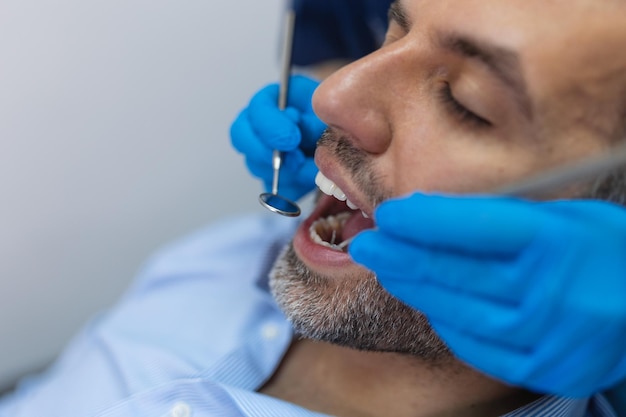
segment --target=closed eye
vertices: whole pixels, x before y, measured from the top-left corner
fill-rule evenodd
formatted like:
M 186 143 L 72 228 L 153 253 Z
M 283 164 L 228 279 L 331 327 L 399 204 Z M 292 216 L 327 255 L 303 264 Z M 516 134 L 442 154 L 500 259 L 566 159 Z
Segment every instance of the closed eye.
M 468 109 L 463 105 L 454 97 L 450 84 L 446 82 L 439 90 L 439 98 L 447 109 L 460 123 L 472 126 L 478 128 L 483 128 L 492 126 L 492 123 L 486 119 L 476 114 Z

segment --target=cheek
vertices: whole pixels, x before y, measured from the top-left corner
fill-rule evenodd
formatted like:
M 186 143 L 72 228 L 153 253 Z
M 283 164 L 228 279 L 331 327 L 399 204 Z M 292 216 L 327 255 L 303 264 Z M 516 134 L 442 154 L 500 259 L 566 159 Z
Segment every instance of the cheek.
M 396 137 L 386 154 L 380 157 L 380 172 L 386 172 L 385 181 L 396 196 L 416 191 L 462 193 L 488 191 L 500 185 L 510 182 L 529 174 L 540 160 L 539 155 L 531 153 L 526 148 L 504 143 L 497 143 L 468 136 L 460 136 L 432 129 L 415 129 L 415 134 L 402 138 Z

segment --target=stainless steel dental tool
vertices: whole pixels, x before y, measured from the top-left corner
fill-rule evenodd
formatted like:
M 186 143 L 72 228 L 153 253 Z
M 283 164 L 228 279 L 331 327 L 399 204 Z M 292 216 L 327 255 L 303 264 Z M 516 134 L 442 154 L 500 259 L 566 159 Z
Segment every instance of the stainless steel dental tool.
M 298 205 L 289 199 L 278 194 L 278 188 L 280 168 L 282 163 L 282 153 L 278 150 L 274 150 L 272 156 L 273 177 L 271 193 L 264 193 L 259 196 L 260 203 L 270 211 L 286 216 L 293 217 L 299 216 L 301 211 Z M 295 12 L 291 7 L 286 13 L 285 19 L 284 38 L 282 54 L 282 65 L 279 92 L 278 108 L 283 111 L 287 105 L 287 99 L 291 66 L 291 61 L 293 38 L 295 23 Z
M 618 168 L 626 166 L 626 141 L 603 153 L 582 159 L 541 172 L 528 178 L 490 190 L 489 194 L 499 196 L 526 197 L 544 195 L 556 191 L 560 188 L 572 185 L 581 182 L 594 180 L 610 173 Z M 342 250 L 349 245 L 354 236 L 338 244 Z
M 626 142 L 625 142 L 603 153 L 576 161 L 542 172 L 523 180 L 494 189 L 490 192 L 497 195 L 502 195 L 524 197 L 536 196 L 553 192 L 562 187 L 569 186 L 579 182 L 594 180 L 596 178 L 609 174 L 616 169 L 626 165 Z

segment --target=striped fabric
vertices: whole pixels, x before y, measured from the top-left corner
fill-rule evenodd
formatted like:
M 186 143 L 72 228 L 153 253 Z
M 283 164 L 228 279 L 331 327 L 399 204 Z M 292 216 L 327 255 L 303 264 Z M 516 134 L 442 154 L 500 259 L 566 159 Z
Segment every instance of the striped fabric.
M 118 305 L 95 319 L 74 339 L 54 366 L 42 375 L 24 381 L 13 394 L 0 400 L 0 417 L 305 417 L 323 416 L 304 408 L 255 392 L 274 373 L 292 340 L 292 329 L 267 292 L 267 273 L 278 251 L 292 234 L 296 224 L 270 215 L 238 219 L 203 230 L 158 254 L 148 265 Z M 545 397 L 505 416 L 510 417 L 609 417 L 614 415 L 602 397 L 580 400 Z
M 545 396 L 526 406 L 505 415 L 505 417 L 603 417 L 614 417 L 615 415 L 607 401 L 601 396 L 596 396 L 588 400 L 587 399 L 579 400 L 569 399 L 550 396 Z

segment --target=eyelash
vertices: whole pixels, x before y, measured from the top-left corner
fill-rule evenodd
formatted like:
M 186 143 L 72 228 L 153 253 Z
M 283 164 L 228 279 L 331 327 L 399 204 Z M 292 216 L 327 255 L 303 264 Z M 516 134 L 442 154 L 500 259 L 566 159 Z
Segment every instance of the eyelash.
M 487 127 L 492 125 L 489 121 L 477 115 L 469 110 L 455 99 L 449 83 L 447 83 L 439 90 L 439 95 L 442 102 L 454 115 L 461 123 L 474 126 L 474 127 L 481 128 Z

